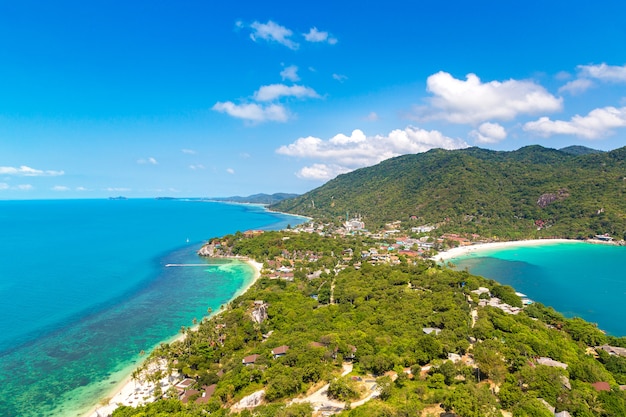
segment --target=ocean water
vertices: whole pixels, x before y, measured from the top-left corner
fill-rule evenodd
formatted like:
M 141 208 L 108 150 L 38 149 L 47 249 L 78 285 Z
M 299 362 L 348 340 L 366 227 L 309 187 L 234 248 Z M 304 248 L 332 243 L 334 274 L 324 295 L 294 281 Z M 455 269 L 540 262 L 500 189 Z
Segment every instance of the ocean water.
M 0 201 L 0 416 L 81 416 L 124 379 L 141 359 L 140 351 L 148 352 L 161 342 L 177 335 L 181 326 L 191 326 L 194 318 L 201 319 L 210 307 L 216 312 L 252 280 L 253 272 L 249 265 L 236 261 L 210 261 L 195 255 L 202 243 L 212 237 L 249 229 L 279 229 L 302 222 L 302 218 L 268 212 L 259 206 L 194 201 L 134 199 L 124 200 L 101 200 Z M 200 266 L 166 267 L 167 264 L 194 264 Z
M 479 251 L 458 258 L 450 259 L 457 269 L 466 270 L 474 274 L 493 279 L 503 284 L 510 285 L 530 298 L 552 307 L 568 317 L 580 317 L 597 324 L 603 331 L 616 336 L 626 336 L 626 322 L 623 318 L 623 309 L 626 304 L 626 247 L 592 244 L 581 242 L 570 242 L 516 247 Z

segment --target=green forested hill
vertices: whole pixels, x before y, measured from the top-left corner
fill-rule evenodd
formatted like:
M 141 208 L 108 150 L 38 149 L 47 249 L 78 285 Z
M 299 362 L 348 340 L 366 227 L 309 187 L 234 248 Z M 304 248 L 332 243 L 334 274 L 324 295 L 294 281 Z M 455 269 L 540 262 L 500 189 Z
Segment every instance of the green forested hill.
M 507 238 L 554 236 L 585 237 L 600 233 L 608 233 L 621 239 L 626 232 L 626 147 L 609 152 L 574 154 L 570 152 L 534 146 L 528 146 L 512 152 L 491 151 L 475 147 L 451 151 L 436 149 L 420 154 L 405 155 L 384 161 L 377 165 L 341 175 L 322 186 L 297 198 L 286 200 L 271 207 L 276 210 L 316 217 L 340 219 L 348 215 L 361 215 L 367 227 L 374 228 L 392 220 L 406 220 L 415 215 L 420 223 L 443 223 L 445 228 Z

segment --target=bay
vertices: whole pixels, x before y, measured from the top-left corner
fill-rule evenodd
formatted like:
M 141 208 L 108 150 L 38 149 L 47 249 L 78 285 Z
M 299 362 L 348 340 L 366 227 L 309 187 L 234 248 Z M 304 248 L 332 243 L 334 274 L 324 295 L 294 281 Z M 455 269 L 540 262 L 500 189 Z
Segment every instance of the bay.
M 532 246 L 514 246 L 497 249 L 478 249 L 468 254 L 448 260 L 458 269 L 467 270 L 471 273 L 495 280 L 502 284 L 509 285 L 536 301 L 552 307 L 567 317 L 579 317 L 596 324 L 607 333 L 617 336 L 626 336 L 626 322 L 622 319 L 623 307 L 626 302 L 626 247 L 574 242 L 548 243 Z
M 141 360 L 141 351 L 148 352 L 159 343 L 176 335 L 182 326 L 191 326 L 194 318 L 200 319 L 207 314 L 208 308 L 217 311 L 251 281 L 254 271 L 246 263 L 235 261 L 209 261 L 195 255 L 201 244 L 209 238 L 250 229 L 279 229 L 302 222 L 302 218 L 269 212 L 260 206 L 229 204 L 202 201 L 131 199 L 127 200 L 70 200 L 0 201 L 0 416 L 77 416 L 83 414 L 128 375 L 133 366 Z M 194 267 L 167 267 L 168 264 L 194 264 Z

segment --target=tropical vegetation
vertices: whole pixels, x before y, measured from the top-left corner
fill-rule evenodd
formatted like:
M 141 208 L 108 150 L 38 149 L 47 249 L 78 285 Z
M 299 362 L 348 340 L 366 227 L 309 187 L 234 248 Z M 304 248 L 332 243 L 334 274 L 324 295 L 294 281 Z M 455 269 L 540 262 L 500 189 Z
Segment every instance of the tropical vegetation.
M 442 231 L 473 233 L 501 239 L 513 239 L 551 237 L 584 238 L 606 233 L 618 239 L 626 239 L 626 147 L 609 152 L 600 152 L 581 147 L 571 147 L 558 150 L 535 146 L 528 146 L 512 152 L 493 151 L 477 148 L 450 150 L 434 149 L 425 153 L 405 155 L 383 161 L 375 166 L 364 168 L 339 176 L 320 187 L 298 197 L 285 200 L 270 207 L 276 210 L 342 222 L 348 217 L 360 216 L 370 230 L 375 230 L 387 222 L 399 220 L 440 225 Z
M 550 416 L 565 410 L 575 417 L 625 415 L 626 395 L 619 387 L 626 382 L 626 358 L 595 347 L 606 345 L 626 347 L 626 339 L 607 336 L 594 325 L 577 318 L 567 318 L 548 307 L 535 303 L 512 315 L 501 308 L 485 305 L 486 298 L 498 297 L 514 308 L 522 303 L 512 288 L 462 271 L 455 271 L 430 261 L 401 257 L 393 264 L 374 264 L 361 254 L 374 243 L 361 237 L 340 238 L 312 233 L 265 232 L 251 237 L 240 233 L 210 240 L 212 244 L 227 247 L 230 255 L 249 256 L 264 264 L 264 274 L 249 291 L 233 300 L 210 319 L 203 319 L 195 330 L 186 330 L 186 339 L 157 347 L 146 362 L 165 361 L 169 369 L 193 380 L 196 387 L 216 384 L 210 400 L 196 403 L 197 395 L 183 405 L 174 389 L 164 392 L 161 400 L 139 408 L 121 407 L 114 412 L 115 417 L 146 416 L 313 416 L 313 409 L 306 396 L 328 384 L 328 396 L 343 404 L 343 416 L 428 416 L 450 411 L 464 417 L 500 416 L 503 410 L 514 416 Z M 252 409 L 232 408 L 243 398 L 264 389 L 264 403 Z M 270 272 L 280 265 L 294 271 L 288 279 L 270 279 Z M 272 353 L 276 347 L 289 347 L 283 355 Z M 592 384 L 599 382 L 608 384 L 608 390 L 600 390 Z M 253 313 L 262 308 L 265 313 L 259 321 Z M 304 402 L 291 402 L 300 397 Z

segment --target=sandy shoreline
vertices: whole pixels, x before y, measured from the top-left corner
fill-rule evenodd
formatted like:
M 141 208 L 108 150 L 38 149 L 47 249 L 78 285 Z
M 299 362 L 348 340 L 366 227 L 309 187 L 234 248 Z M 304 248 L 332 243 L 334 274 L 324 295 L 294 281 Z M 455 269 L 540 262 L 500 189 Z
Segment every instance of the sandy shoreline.
M 148 400 L 144 401 L 144 398 L 150 397 L 155 387 L 154 384 L 144 381 L 139 381 L 133 380 L 130 373 L 122 381 L 113 388 L 105 396 L 100 399 L 99 403 L 94 405 L 83 417 L 100 417 L 109 416 L 117 408 L 119 404 L 133 406 L 141 405 L 151 401 Z M 257 282 L 261 275 L 262 264 L 252 259 L 241 257 L 234 257 L 230 258 L 221 258 L 236 260 L 246 263 L 251 266 L 254 272 L 253 278 L 248 284 L 237 291 L 233 296 L 231 300 L 243 294 L 247 291 Z M 170 343 L 184 339 L 186 335 L 180 334 L 163 342 Z M 161 382 L 163 386 L 163 392 L 167 391 L 172 382 L 165 378 Z M 219 315 L 219 310 L 212 313 L 209 318 Z M 106 405 L 101 404 L 105 399 L 109 399 Z M 193 326 L 192 331 L 196 330 L 198 326 Z M 134 369 L 139 369 L 141 365 L 134 367 Z
M 454 248 L 447 251 L 441 252 L 431 258 L 433 260 L 437 262 L 444 262 L 454 258 L 488 250 L 494 250 L 512 247 L 537 246 L 560 243 L 588 243 L 584 241 L 568 239 L 536 239 L 532 240 L 510 241 L 500 242 L 484 243 Z

